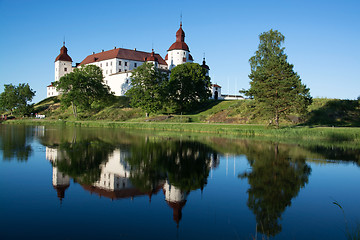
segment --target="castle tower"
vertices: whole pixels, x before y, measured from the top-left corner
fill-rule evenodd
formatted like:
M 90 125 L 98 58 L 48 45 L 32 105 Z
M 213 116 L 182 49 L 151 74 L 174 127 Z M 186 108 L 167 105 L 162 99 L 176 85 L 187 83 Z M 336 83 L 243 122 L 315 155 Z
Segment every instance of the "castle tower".
M 146 62 L 152 63 L 157 69 L 158 65 L 158 59 L 155 55 L 154 50 L 153 48 L 150 56 L 151 57 L 147 57 L 146 59 Z
M 206 72 L 206 76 L 209 76 L 209 71 L 210 69 L 208 65 L 206 65 L 205 56 L 203 59 L 203 62 L 201 66 L 205 69 L 207 73 Z
M 67 52 L 67 48 L 65 46 L 65 42 L 63 42 L 63 45 L 60 50 L 60 54 L 56 57 L 55 62 L 55 81 L 57 81 L 63 76 L 68 73 L 72 72 L 72 60 L 70 56 L 69 56 Z M 48 86 L 47 87 L 47 97 L 50 97 L 59 95 L 59 91 L 58 93 L 56 89 L 52 84 Z
M 66 47 L 65 46 L 65 42 L 63 42 L 63 45 L 60 50 L 60 54 L 56 57 L 55 62 L 55 81 L 57 81 L 63 76 L 68 73 L 72 72 L 72 60 L 70 56 L 68 55 L 67 51 L 68 51 Z
M 172 208 L 173 212 L 173 219 L 176 223 L 179 228 L 179 224 L 182 217 L 182 210 L 185 205 L 187 200 L 186 199 L 188 195 L 188 193 L 184 192 L 178 188 L 172 185 L 171 186 L 167 180 L 163 187 L 163 190 L 167 204 Z
M 180 22 L 180 27 L 176 33 L 176 42 L 172 44 L 168 50 L 168 54 L 166 55 L 165 60 L 170 70 L 176 66 L 187 62 L 193 62 L 193 58 L 190 53 L 188 45 L 185 42 L 185 34 L 182 28 L 182 22 Z
M 70 185 L 70 177 L 59 171 L 57 167 L 53 166 L 53 179 L 52 177 L 53 188 L 57 191 L 57 195 L 61 203 L 65 196 L 65 192 L 66 190 Z

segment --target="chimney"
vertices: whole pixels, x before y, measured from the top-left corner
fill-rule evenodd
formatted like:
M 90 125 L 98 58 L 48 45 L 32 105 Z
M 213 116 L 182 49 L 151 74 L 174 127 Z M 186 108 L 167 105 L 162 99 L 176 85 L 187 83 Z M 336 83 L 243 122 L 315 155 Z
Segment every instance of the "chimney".
M 95 52 L 92 53 L 95 54 Z
M 116 49 L 116 46 L 113 48 Z
M 102 51 L 103 52 L 104 52 L 103 48 Z

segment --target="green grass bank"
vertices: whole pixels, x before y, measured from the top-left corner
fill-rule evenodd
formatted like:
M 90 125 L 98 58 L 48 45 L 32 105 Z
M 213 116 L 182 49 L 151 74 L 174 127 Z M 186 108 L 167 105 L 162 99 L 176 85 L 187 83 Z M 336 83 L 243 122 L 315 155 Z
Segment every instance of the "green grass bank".
M 261 138 L 269 140 L 277 141 L 281 140 L 286 141 L 293 142 L 293 140 L 300 141 L 322 141 L 343 143 L 360 144 L 360 128 L 344 127 L 317 127 L 297 126 L 283 127 L 279 129 L 270 128 L 266 126 L 262 125 L 242 124 L 244 125 L 234 124 L 198 123 L 180 123 L 158 122 L 120 122 L 99 120 L 95 121 L 77 121 L 55 120 L 45 120 L 25 119 L 23 120 L 16 120 L 6 121 L 5 124 L 18 124 L 41 125 L 57 125 L 83 127 L 95 127 L 116 128 L 135 129 L 157 131 L 165 131 L 190 133 L 205 133 L 213 135 L 211 136 L 232 137 L 257 138 Z

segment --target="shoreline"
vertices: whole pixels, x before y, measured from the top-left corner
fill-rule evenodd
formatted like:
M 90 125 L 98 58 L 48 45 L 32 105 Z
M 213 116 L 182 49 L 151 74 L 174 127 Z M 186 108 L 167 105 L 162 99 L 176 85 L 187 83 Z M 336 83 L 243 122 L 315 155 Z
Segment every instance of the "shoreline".
M 326 141 L 360 143 L 360 128 L 354 127 L 320 127 L 316 126 L 312 127 L 306 126 L 285 126 L 278 129 L 268 127 L 264 125 L 246 124 L 209 123 L 180 123 L 158 122 L 128 122 L 106 121 L 76 121 L 54 120 L 26 119 L 20 120 L 9 120 L 1 123 L 4 124 L 15 124 L 38 125 L 48 125 L 82 127 L 122 128 L 123 129 L 145 130 L 158 131 L 165 131 L 183 133 L 207 133 L 212 135 L 253 138 L 268 138 L 271 140 L 284 140 L 289 139 L 296 140 Z

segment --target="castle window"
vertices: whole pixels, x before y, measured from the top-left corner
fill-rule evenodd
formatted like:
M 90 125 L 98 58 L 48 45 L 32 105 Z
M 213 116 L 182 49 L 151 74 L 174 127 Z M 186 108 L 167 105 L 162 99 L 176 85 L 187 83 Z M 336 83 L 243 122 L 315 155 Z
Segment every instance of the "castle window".
M 119 73 L 120 72 L 123 70 L 119 69 Z
M 137 67 L 137 63 L 134 63 L 134 67 L 136 68 Z
M 112 62 L 110 62 L 110 66 L 112 66 Z
M 121 61 L 119 61 L 119 65 L 121 66 Z
M 102 63 L 100 63 L 100 67 L 102 67 Z
M 127 62 L 125 62 L 125 66 L 127 66 Z
M 106 62 L 106 66 L 108 66 L 108 62 Z
M 112 70 L 110 70 L 110 75 L 112 72 Z
M 65 73 L 67 70 L 67 68 L 64 68 Z

